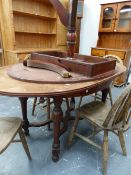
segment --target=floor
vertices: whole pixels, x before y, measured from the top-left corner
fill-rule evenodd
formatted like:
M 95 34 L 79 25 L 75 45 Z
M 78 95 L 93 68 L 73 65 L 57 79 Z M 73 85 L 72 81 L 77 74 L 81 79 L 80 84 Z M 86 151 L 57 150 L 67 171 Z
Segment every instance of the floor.
M 70 128 L 72 123 L 70 123 L 69 129 L 61 138 L 61 154 L 59 162 L 55 163 L 51 161 L 52 135 L 52 131 L 48 131 L 47 127 L 35 128 L 30 128 L 30 137 L 27 138 L 28 143 L 32 157 L 32 161 L 29 161 L 20 143 L 16 143 L 11 144 L 8 148 L 0 157 L 0 175 L 83 175 L 101 175 L 102 170 L 102 166 L 101 159 L 102 154 L 99 150 L 92 146 L 87 144 L 79 139 L 75 139 L 73 143 L 71 148 L 68 150 L 66 146 L 67 140 L 69 133 Z M 129 130 L 125 135 L 127 149 L 128 155 L 127 157 L 123 156 L 119 143 L 118 139 L 115 135 L 111 134 L 109 136 L 109 142 L 110 140 L 109 149 L 110 153 L 108 165 L 108 171 L 107 175 L 131 175 L 130 166 L 131 168 L 131 130 Z M 0 116 L 21 116 L 20 104 L 17 98 L 4 97 L 0 97 Z M 30 116 L 30 120 L 34 121 L 41 120 L 45 117 L 45 112 L 38 107 L 36 111 L 36 116 L 31 116 L 32 105 L 33 99 L 29 99 L 28 104 L 28 115 Z M 90 126 L 84 121 L 80 121 L 79 130 L 81 133 L 88 134 L 90 131 Z M 113 88 L 113 95 L 114 101 L 121 92 L 123 88 Z M 98 143 L 102 143 L 102 132 L 93 139 Z M 92 100 L 91 97 L 86 97 L 83 102 Z M 63 103 L 63 108 L 65 108 L 65 103 Z

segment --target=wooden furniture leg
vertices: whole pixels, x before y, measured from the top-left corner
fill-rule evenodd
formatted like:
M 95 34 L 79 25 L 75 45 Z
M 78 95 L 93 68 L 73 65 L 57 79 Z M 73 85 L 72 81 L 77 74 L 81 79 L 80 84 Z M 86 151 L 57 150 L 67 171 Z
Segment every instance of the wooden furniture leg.
M 60 139 L 59 141 L 60 133 L 60 125 L 62 121 L 63 117 L 62 108 L 61 110 L 62 98 L 60 97 L 54 97 L 54 104 L 53 115 L 54 131 L 54 139 L 52 149 L 52 159 L 55 163 L 56 162 L 59 160 L 60 148 Z
M 124 135 L 122 131 L 118 131 L 118 133 L 120 144 L 123 152 L 123 156 L 124 154 L 126 157 L 127 153 L 125 144 Z
M 71 131 L 68 141 L 68 147 L 71 145 L 75 132 L 78 125 L 79 119 L 79 115 L 77 115 L 75 119 L 75 121 L 71 130 Z
M 19 133 L 20 139 L 22 143 L 24 149 L 29 159 L 31 160 L 31 157 L 29 149 L 27 144 L 26 139 L 23 132 L 22 133 L 22 128 L 20 126 Z
M 35 109 L 37 100 L 37 97 L 35 97 L 33 104 L 32 115 L 34 116 Z
M 83 97 L 82 95 L 80 98 L 80 100 L 78 106 L 78 108 L 80 108 Z
M 29 126 L 29 122 L 27 116 L 27 102 L 28 98 L 26 97 L 19 97 L 19 98 L 21 105 L 22 114 L 23 120 L 23 124 L 22 128 L 24 129 L 25 135 L 29 135 L 29 128 L 28 130 Z
M 108 154 L 108 132 L 106 129 L 104 132 L 103 148 L 103 175 L 106 175 L 107 173 L 107 168 Z
M 109 94 L 109 88 L 105 88 L 107 89 L 103 89 L 102 92 L 102 102 L 104 102 L 105 103 L 107 98 L 108 92 Z
M 47 97 L 47 115 L 49 121 L 50 119 L 50 98 Z M 50 127 L 50 122 L 48 125 L 48 130 L 52 129 Z
M 113 105 L 113 101 L 112 96 L 111 88 L 109 88 L 109 95 L 111 106 Z

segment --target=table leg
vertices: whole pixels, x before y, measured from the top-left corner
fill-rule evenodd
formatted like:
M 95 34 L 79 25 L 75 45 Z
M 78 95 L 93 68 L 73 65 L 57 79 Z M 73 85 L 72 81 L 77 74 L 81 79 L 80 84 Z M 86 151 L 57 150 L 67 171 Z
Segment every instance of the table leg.
M 60 125 L 62 121 L 63 117 L 63 115 L 61 107 L 62 102 L 62 98 L 58 97 L 54 97 L 54 104 L 53 115 L 54 131 L 54 139 L 52 149 L 52 160 L 55 162 L 59 160 L 60 148 L 60 139 L 59 141 L 60 133 Z
M 107 89 L 103 89 L 102 92 L 102 102 L 104 102 L 105 103 L 107 98 L 108 92 L 109 94 L 109 88 L 105 88 Z
M 21 105 L 22 114 L 23 120 L 23 124 L 22 128 L 24 129 L 25 135 L 29 135 L 29 128 L 28 130 L 29 126 L 29 122 L 27 116 L 27 102 L 28 98 L 26 97 L 19 97 L 19 98 Z

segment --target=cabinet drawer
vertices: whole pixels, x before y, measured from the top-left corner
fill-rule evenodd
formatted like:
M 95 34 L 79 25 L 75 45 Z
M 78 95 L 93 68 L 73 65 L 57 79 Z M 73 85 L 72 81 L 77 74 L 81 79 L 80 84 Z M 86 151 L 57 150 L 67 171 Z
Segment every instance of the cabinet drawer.
M 112 51 L 108 50 L 107 53 L 108 54 L 115 55 L 119 57 L 123 60 L 125 59 L 125 52 L 120 51 L 122 52 L 118 51 Z
M 105 54 L 105 50 L 99 49 L 92 49 L 91 51 L 91 55 L 94 56 L 98 56 L 103 57 Z

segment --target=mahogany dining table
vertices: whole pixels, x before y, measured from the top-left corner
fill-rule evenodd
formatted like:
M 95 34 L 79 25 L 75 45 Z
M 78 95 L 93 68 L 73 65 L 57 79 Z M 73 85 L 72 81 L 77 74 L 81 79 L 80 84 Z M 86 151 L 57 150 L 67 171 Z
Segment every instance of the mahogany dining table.
M 43 126 L 51 122 L 52 121 L 48 121 L 43 123 L 30 123 L 28 119 L 27 112 L 27 102 L 28 98 L 33 97 L 46 97 L 53 98 L 54 103 L 54 107 L 52 116 L 53 116 L 52 120 L 53 124 L 53 134 L 52 155 L 52 159 L 53 161 L 57 161 L 59 160 L 60 150 L 60 136 L 66 131 L 67 127 L 68 120 L 70 115 L 70 111 L 67 111 L 66 115 L 67 116 L 63 117 L 63 113 L 61 107 L 62 102 L 63 98 L 77 97 L 81 96 L 85 96 L 94 93 L 98 91 L 102 91 L 102 101 L 105 102 L 106 100 L 107 95 L 109 91 L 109 87 L 114 78 L 126 71 L 126 69 L 124 66 L 117 64 L 116 69 L 117 67 L 117 72 L 116 70 L 115 74 L 109 76 L 105 78 L 101 78 L 96 80 L 84 82 L 72 83 L 53 84 L 49 83 L 34 83 L 21 81 L 14 79 L 9 76 L 8 77 L 7 70 L 8 70 L 10 66 L 1 67 L 0 70 L 0 95 L 15 97 L 18 97 L 20 101 L 21 105 L 22 114 L 23 120 L 23 128 L 25 132 L 25 134 L 29 134 L 29 127 L 36 127 Z M 61 128 L 61 122 L 65 123 L 63 128 Z

